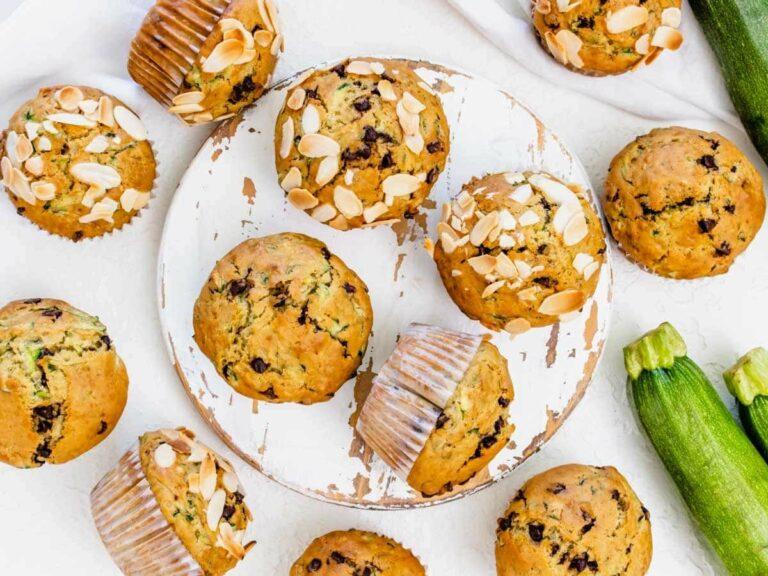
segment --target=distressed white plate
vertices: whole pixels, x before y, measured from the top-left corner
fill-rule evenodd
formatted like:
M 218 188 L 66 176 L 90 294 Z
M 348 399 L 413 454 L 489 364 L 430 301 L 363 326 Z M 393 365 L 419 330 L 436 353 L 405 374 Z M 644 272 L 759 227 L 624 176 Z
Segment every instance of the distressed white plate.
M 597 291 L 577 317 L 561 325 L 534 330 L 513 340 L 506 333 L 494 334 L 493 341 L 507 358 L 516 392 L 510 415 L 516 427 L 509 445 L 472 481 L 443 496 L 427 499 L 413 491 L 364 446 L 351 427 L 375 373 L 393 349 L 398 333 L 414 320 L 471 332 L 487 332 L 480 324 L 465 317 L 447 296 L 434 264 L 422 246 L 426 230 L 433 235 L 442 205 L 471 177 L 505 170 L 544 169 L 567 181 L 591 188 L 581 163 L 530 111 L 492 83 L 446 67 L 422 62 L 411 63 L 418 73 L 441 94 L 451 129 L 450 161 L 418 218 L 388 227 L 340 232 L 313 220 L 287 203 L 277 182 L 273 149 L 274 123 L 292 78 L 279 84 L 243 115 L 221 126 L 206 142 L 182 179 L 167 217 L 159 257 L 158 284 L 160 315 L 169 349 L 182 382 L 202 415 L 237 454 L 270 478 L 301 493 L 330 502 L 366 508 L 396 508 L 424 506 L 461 497 L 501 479 L 551 437 L 584 394 L 603 349 L 609 315 L 612 283 L 610 260 L 602 269 Z M 192 310 L 196 298 L 215 262 L 244 239 L 285 231 L 301 232 L 320 239 L 363 278 L 370 290 L 375 319 L 370 345 L 357 378 L 342 387 L 331 402 L 309 406 L 260 403 L 234 393 L 193 341 Z

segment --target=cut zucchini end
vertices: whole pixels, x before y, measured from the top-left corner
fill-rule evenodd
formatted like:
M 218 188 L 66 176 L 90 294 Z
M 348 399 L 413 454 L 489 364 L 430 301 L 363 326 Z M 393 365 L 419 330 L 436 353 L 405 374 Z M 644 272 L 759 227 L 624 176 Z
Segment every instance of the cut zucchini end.
M 768 395 L 768 351 L 759 347 L 750 351 L 739 359 L 737 363 L 723 374 L 728 390 L 741 404 L 746 406 L 751 405 L 757 395 Z
M 669 323 L 665 322 L 655 329 L 647 333 L 637 340 L 624 348 L 624 358 L 625 366 L 631 379 L 637 379 L 643 370 L 654 370 L 660 368 L 671 368 L 676 358 L 687 356 L 687 348 L 683 339 L 676 329 Z

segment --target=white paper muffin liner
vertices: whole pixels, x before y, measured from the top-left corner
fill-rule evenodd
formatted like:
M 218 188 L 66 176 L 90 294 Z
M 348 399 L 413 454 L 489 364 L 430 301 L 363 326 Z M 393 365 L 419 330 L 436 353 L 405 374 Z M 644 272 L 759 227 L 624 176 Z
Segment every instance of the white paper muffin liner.
M 403 480 L 407 479 L 436 424 L 439 417 L 474 358 L 484 337 L 422 324 L 412 324 L 401 336 L 395 350 L 374 379 L 372 388 L 359 417 L 357 429 L 364 440 Z
M 96 527 L 105 546 L 115 562 L 124 574 L 131 576 L 204 576 L 203 571 L 177 536 L 173 528 L 164 517 L 141 467 L 139 452 L 137 448 L 126 453 L 113 470 L 103 477 L 91 493 L 91 509 Z

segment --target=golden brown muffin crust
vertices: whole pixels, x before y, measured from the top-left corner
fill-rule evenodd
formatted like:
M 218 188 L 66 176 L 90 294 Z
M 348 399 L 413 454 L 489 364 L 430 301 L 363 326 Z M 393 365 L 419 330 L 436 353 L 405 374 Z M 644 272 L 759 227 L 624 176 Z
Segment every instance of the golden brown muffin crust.
M 253 544 L 243 542 L 245 531 L 252 516 L 244 501 L 244 494 L 234 470 L 229 462 L 196 440 L 192 432 L 183 428 L 175 430 L 162 430 L 145 434 L 140 438 L 140 458 L 143 471 L 164 516 L 189 552 L 208 576 L 220 576 L 230 570 L 242 559 Z
M 284 233 L 250 240 L 239 245 L 218 262 L 196 302 L 194 313 L 195 340 L 226 381 L 241 394 L 271 402 L 297 402 L 309 404 L 328 400 L 355 372 L 363 358 L 372 326 L 373 314 L 366 284 L 320 241 L 300 234 Z
M 605 212 L 613 236 L 629 257 L 656 274 L 672 278 L 695 278 L 726 273 L 735 259 L 750 244 L 763 222 L 765 211 L 765 201 L 762 178 L 756 168 L 736 146 L 719 134 L 677 127 L 654 130 L 630 143 L 613 159 L 605 185 Z
M 275 153 L 279 180 L 293 205 L 310 213 L 315 218 L 339 229 L 353 228 L 415 214 L 443 170 L 450 147 L 449 127 L 439 98 L 417 75 L 405 61 L 360 58 L 346 61 L 329 70 L 315 71 L 287 91 L 287 101 L 276 122 Z
M 373 533 L 354 530 L 332 532 L 314 540 L 303 554 L 292 566 L 289 576 L 425 576 L 424 568 L 412 553 L 394 540 Z
M 97 89 L 83 86 L 56 86 L 41 89 L 36 97 L 23 104 L 12 117 L 0 148 L 3 165 L 4 184 L 18 212 L 46 231 L 77 241 L 83 238 L 97 237 L 122 227 L 148 203 L 156 174 L 154 155 L 141 121 L 119 100 Z M 85 126 L 71 124 L 67 117 L 89 124 Z M 92 167 L 84 176 L 81 171 L 86 167 Z M 35 186 L 52 185 L 51 190 Z
M 498 523 L 496 550 L 497 576 L 570 576 L 574 573 L 637 576 L 645 574 L 650 564 L 652 553 L 652 539 L 649 515 L 623 476 L 614 467 L 595 467 L 572 464 L 553 468 L 528 480 L 520 490 Z
M 544 48 L 559 61 L 575 71 L 596 76 L 620 74 L 644 64 L 650 64 L 665 48 L 676 50 L 683 39 L 678 29 L 680 22 L 680 0 L 560 0 L 532 0 L 532 11 L 535 30 Z
M 515 396 L 506 361 L 494 345 L 485 341 L 480 346 L 468 369 L 436 423 L 408 478 L 408 483 L 428 497 L 450 490 L 456 485 L 466 482 L 487 465 L 507 443 L 515 425 L 508 421 L 508 407 Z
M 0 461 L 18 467 L 36 467 L 46 463 L 64 463 L 84 453 L 107 437 L 119 420 L 126 402 L 128 381 L 126 370 L 103 326 L 97 319 L 59 300 L 45 299 L 30 299 L 12 302 L 0 309 L 0 420 Z
M 604 232 L 599 218 L 578 186 L 564 184 L 548 174 L 527 172 L 489 175 L 469 182 L 455 199 L 444 207 L 442 221 L 438 226 L 438 241 L 435 246 L 434 257 L 443 282 L 451 298 L 466 315 L 495 330 L 505 329 L 516 335 L 531 327 L 553 324 L 561 315 L 578 310 L 595 291 L 605 251 Z

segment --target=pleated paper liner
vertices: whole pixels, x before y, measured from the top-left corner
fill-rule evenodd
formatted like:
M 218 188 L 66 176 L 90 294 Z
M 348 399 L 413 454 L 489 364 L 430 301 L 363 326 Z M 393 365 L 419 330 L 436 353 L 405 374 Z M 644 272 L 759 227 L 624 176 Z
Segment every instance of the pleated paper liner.
M 412 324 L 401 336 L 396 348 L 373 381 L 373 386 L 360 414 L 357 429 L 364 440 L 402 479 L 406 481 L 418 457 L 435 427 L 438 418 L 464 376 L 485 337 L 421 324 Z
M 141 468 L 138 447 L 124 454 L 116 467 L 101 480 L 91 493 L 91 509 L 95 524 L 105 546 L 115 562 L 124 574 L 131 576 L 205 576 L 199 564 L 195 561 L 164 516 Z
M 148 13 L 132 43 L 128 63 L 128 70 L 132 78 L 143 87 L 154 98 L 166 107 L 171 107 L 173 98 L 178 94 L 186 76 L 193 66 L 204 43 L 231 3 L 231 0 L 158 0 Z

